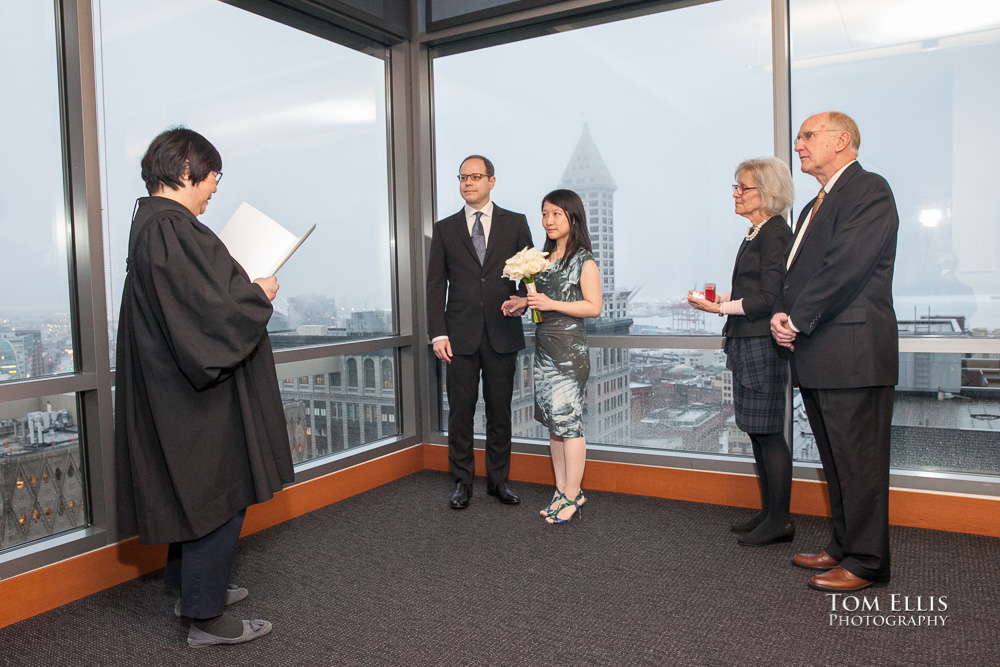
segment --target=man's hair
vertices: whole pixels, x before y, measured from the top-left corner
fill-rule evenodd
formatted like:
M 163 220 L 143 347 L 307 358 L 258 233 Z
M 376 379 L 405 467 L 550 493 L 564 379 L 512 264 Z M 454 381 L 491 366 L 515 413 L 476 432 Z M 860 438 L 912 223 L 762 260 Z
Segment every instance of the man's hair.
M 859 151 L 861 140 L 860 130 L 855 122 L 851 117 L 844 113 L 835 111 L 831 111 L 826 113 L 828 121 L 829 129 L 834 129 L 847 132 L 850 136 L 850 148 L 856 157 Z
M 735 177 L 738 182 L 742 174 L 748 173 L 752 174 L 762 202 L 762 208 L 769 217 L 782 214 L 791 208 L 794 198 L 794 187 L 789 167 L 780 159 L 773 157 L 747 159 L 735 169 Z
M 164 187 L 176 190 L 182 187 L 181 177 L 186 175 L 192 184 L 196 185 L 206 179 L 213 171 L 219 173 L 222 169 L 222 161 L 220 153 L 207 139 L 195 131 L 182 127 L 174 127 L 163 132 L 152 141 L 141 161 L 141 175 L 150 196 Z
M 487 158 L 481 155 L 475 154 L 467 157 L 460 163 L 460 168 L 467 161 L 474 159 L 479 159 L 483 161 L 486 169 L 486 176 L 489 178 L 493 178 L 495 174 L 494 164 Z
M 592 246 L 587 225 L 585 207 L 581 198 L 576 192 L 566 189 L 558 189 L 549 193 L 543 198 L 541 208 L 547 202 L 562 209 L 571 223 L 564 256 L 561 261 L 565 263 L 581 248 L 592 253 Z M 555 251 L 557 242 L 547 237 L 542 251 L 549 252 Z

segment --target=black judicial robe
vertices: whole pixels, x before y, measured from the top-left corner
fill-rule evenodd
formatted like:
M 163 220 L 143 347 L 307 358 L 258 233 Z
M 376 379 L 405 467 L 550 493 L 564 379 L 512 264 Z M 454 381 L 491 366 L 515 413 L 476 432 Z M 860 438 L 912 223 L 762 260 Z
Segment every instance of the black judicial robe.
M 116 471 L 119 525 L 124 535 L 138 531 L 141 542 L 151 544 L 187 541 L 203 537 L 250 504 L 266 501 L 294 476 L 286 426 L 266 324 L 272 312 L 272 303 L 232 257 L 217 236 L 179 203 L 159 196 L 139 199 L 131 228 L 126 277 L 118 326 L 115 414 Z

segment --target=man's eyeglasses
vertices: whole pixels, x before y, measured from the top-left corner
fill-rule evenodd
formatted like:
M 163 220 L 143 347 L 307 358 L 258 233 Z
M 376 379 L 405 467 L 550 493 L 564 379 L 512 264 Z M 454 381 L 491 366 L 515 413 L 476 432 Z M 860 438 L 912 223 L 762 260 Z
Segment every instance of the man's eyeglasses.
M 474 182 L 478 182 L 484 178 L 489 178 L 486 174 L 477 173 L 468 175 L 462 174 L 457 176 L 458 180 L 463 183 L 470 179 Z
M 831 129 L 824 129 L 820 130 L 808 131 L 796 136 L 793 143 L 796 144 L 801 141 L 806 142 L 812 141 L 815 137 L 816 133 L 821 132 L 844 132 L 847 130 Z
M 214 172 L 215 174 L 215 181 L 217 185 L 218 185 L 222 178 L 223 174 L 222 172 Z
M 759 188 L 755 186 L 754 187 L 746 186 L 739 184 L 732 185 L 733 192 L 737 194 L 742 195 L 748 190 L 755 190 Z

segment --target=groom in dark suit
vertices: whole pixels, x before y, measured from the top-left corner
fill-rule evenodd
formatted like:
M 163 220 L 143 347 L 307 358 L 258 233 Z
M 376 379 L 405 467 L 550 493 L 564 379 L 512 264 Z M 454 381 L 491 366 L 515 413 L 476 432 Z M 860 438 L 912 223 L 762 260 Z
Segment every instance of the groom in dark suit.
M 511 446 L 511 406 L 517 357 L 525 342 L 520 317 L 505 317 L 501 310 L 503 303 L 516 293 L 516 283 L 502 277 L 505 261 L 533 243 L 525 215 L 498 208 L 489 198 L 496 181 L 493 164 L 483 156 L 473 155 L 462 161 L 459 174 L 460 192 L 466 203 L 462 210 L 434 224 L 427 276 L 428 326 L 436 357 L 448 363 L 447 372 L 449 462 L 456 484 L 448 503 L 454 509 L 465 509 L 470 503 L 474 474 L 473 427 L 481 373 L 486 414 L 486 447 L 487 493 L 507 505 L 521 502 L 508 486 Z
M 795 554 L 793 564 L 822 572 L 812 577 L 808 585 L 819 590 L 841 592 L 858 590 L 890 579 L 888 527 L 890 433 L 894 391 L 898 378 L 898 335 L 892 297 L 892 283 L 899 219 L 893 195 L 884 177 L 864 170 L 856 160 L 861 137 L 856 123 L 844 113 L 828 112 L 809 117 L 803 124 L 795 143 L 802 171 L 815 177 L 823 187 L 801 213 L 786 263 L 783 296 L 776 305 L 770 328 L 777 342 L 791 351 L 792 381 L 798 385 L 821 458 L 831 506 L 833 534 L 823 553 Z

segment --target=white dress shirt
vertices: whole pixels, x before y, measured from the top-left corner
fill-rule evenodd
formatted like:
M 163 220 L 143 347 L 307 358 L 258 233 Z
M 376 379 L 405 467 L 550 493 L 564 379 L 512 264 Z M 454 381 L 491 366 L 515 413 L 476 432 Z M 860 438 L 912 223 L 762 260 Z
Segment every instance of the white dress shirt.
M 488 247 L 492 221 L 492 216 L 494 205 L 492 201 L 488 201 L 480 210 L 482 212 L 481 221 L 483 226 L 486 243 Z M 468 230 L 471 236 L 473 227 L 475 222 L 475 214 L 477 211 L 467 204 L 464 207 Z

